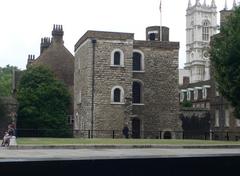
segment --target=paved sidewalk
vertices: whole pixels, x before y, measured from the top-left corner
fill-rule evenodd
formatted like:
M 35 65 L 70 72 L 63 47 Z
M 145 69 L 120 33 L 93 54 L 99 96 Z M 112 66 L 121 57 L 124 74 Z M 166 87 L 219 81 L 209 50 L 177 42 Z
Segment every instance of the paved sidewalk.
M 133 149 L 39 149 L 9 150 L 5 148 L 0 148 L 0 162 L 11 161 L 37 160 L 48 160 L 65 159 L 69 160 L 96 159 L 108 159 L 131 158 L 159 158 L 184 157 L 203 157 L 210 156 L 208 157 L 215 156 L 240 156 L 240 149 L 169 149 L 149 148 L 141 149 L 137 148 Z

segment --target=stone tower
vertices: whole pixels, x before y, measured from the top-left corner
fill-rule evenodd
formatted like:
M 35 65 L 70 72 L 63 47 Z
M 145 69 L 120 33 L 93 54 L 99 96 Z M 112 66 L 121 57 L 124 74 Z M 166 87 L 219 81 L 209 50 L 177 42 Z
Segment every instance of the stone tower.
M 217 33 L 217 8 L 214 0 L 212 0 L 210 5 L 207 4 L 205 0 L 201 3 L 200 0 L 196 0 L 192 6 L 191 0 L 189 0 L 188 5 L 186 12 L 186 58 L 185 69 L 189 71 L 190 83 L 193 83 L 201 81 L 210 80 L 210 63 L 208 51 L 210 39 L 211 36 Z
M 162 27 L 162 37 L 163 41 L 159 41 L 160 26 L 151 26 L 146 29 L 146 40 L 134 40 L 134 34 L 130 33 L 95 31 L 87 31 L 79 40 L 75 46 L 74 100 L 74 105 L 75 123 L 74 128 L 78 135 L 86 135 L 87 130 L 91 131 L 91 135 L 95 137 L 111 137 L 113 129 L 115 136 L 121 137 L 123 127 L 127 125 L 133 138 L 154 138 L 158 137 L 169 138 L 177 138 L 175 131 L 181 131 L 181 126 L 178 114 L 179 110 L 178 95 L 178 62 L 179 42 L 169 42 L 169 28 Z

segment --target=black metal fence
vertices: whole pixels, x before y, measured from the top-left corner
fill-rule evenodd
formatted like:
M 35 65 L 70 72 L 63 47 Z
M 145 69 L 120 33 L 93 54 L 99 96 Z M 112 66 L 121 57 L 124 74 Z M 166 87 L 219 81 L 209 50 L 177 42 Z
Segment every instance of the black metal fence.
M 128 136 L 128 138 L 132 138 L 153 139 L 189 139 L 212 140 L 217 140 L 236 141 L 240 140 L 240 131 L 207 131 L 209 132 L 203 131 L 142 131 L 138 132 L 134 131 L 129 131 Z M 121 138 L 127 138 L 125 137 L 127 136 L 123 135 L 122 130 L 92 130 L 94 131 L 88 130 L 75 130 L 55 129 L 16 129 L 14 134 L 18 137 L 68 137 L 91 138 L 110 138 L 114 139 Z M 4 131 L 0 129 L 0 136 L 4 136 Z

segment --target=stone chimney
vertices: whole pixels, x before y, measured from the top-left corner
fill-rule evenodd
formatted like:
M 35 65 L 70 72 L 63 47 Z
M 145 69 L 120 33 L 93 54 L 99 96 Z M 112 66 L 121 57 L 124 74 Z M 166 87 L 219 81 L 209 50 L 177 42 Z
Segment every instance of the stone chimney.
M 28 55 L 27 66 L 26 67 L 28 68 L 32 65 L 35 60 L 35 55 Z
M 56 25 L 54 24 L 52 32 L 52 42 L 55 43 L 63 43 L 63 37 L 64 33 L 62 25 Z
M 41 38 L 40 50 L 40 54 L 42 54 L 44 50 L 45 50 L 50 46 L 51 42 L 51 41 L 49 37 L 43 37 L 45 38 Z

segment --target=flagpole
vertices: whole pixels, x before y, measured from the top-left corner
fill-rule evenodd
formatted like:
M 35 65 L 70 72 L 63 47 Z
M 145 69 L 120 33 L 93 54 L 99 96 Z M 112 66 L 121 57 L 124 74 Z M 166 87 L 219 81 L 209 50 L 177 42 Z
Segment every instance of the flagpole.
M 160 4 L 159 8 L 160 12 L 160 33 L 159 40 L 162 41 L 162 0 L 160 0 Z

